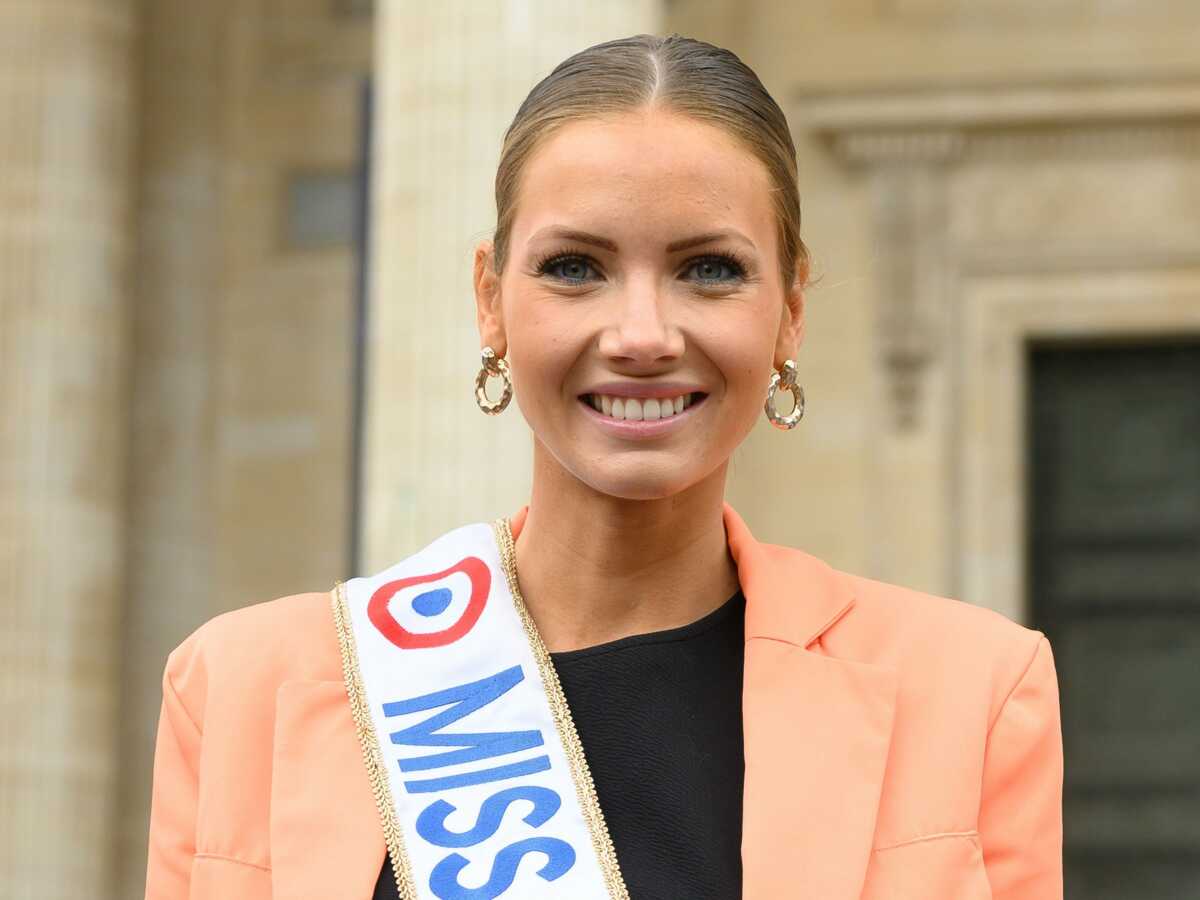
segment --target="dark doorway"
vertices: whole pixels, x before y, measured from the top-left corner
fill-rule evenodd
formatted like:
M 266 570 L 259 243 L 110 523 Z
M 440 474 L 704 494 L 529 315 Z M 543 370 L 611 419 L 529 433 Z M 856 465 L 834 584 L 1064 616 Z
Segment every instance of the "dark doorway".
M 1200 341 L 1165 340 L 1135 344 L 1077 345 L 1034 344 L 1029 350 L 1029 578 L 1034 626 L 1046 632 L 1054 648 L 1061 690 L 1065 764 L 1064 804 L 1066 897 L 1071 900 L 1176 900 L 1200 897 Z

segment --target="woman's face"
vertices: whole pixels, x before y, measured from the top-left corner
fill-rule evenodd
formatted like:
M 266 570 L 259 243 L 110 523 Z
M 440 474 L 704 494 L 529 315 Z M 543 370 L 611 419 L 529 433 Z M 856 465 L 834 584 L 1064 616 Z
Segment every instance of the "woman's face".
M 536 439 L 562 467 L 599 492 L 627 499 L 658 499 L 683 491 L 720 469 L 759 418 L 772 370 L 795 355 L 803 330 L 803 272 L 786 294 L 780 281 L 776 224 L 767 172 L 760 162 L 717 127 L 663 111 L 643 111 L 565 125 L 535 151 L 523 172 L 505 271 L 497 278 L 491 260 L 491 242 L 483 241 L 475 253 L 475 282 L 481 340 L 510 362 L 516 400 Z

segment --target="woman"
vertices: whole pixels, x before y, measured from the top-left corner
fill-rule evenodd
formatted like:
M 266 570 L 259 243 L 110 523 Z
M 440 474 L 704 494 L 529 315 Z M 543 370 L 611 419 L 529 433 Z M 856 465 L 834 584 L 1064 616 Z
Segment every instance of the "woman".
M 480 408 L 496 415 L 514 393 L 535 437 L 533 494 L 513 518 L 461 527 L 377 576 L 236 611 L 205 624 L 169 656 L 156 760 L 147 898 L 561 897 L 1038 900 L 1061 898 L 1061 741 L 1055 668 L 1047 638 L 985 609 L 844 573 L 799 550 L 759 543 L 723 497 L 729 458 L 762 413 L 786 430 L 804 414 L 793 363 L 803 336 L 808 253 L 801 239 L 795 153 L 783 112 L 735 55 L 693 39 L 641 35 L 598 45 L 569 58 L 531 91 L 506 135 L 496 182 L 498 228 L 475 252 L 474 279 L 483 362 L 476 384 Z M 489 376 L 504 382 L 499 401 L 486 394 Z

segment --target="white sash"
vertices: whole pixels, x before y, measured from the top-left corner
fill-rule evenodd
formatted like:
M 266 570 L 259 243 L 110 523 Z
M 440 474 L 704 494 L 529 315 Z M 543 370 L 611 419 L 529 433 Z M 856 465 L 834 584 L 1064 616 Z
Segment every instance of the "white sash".
M 468 900 L 560 898 L 579 900 L 623 900 L 627 897 L 579 741 L 548 654 L 520 598 L 512 565 L 512 542 L 506 519 L 460 527 L 376 576 L 350 580 L 334 591 L 334 608 L 348 693 L 402 900 Z

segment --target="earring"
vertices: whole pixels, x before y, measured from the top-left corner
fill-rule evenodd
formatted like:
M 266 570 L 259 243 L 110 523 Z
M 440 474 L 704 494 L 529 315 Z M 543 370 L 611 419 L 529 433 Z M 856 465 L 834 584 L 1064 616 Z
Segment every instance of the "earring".
M 773 373 L 770 383 L 764 408 L 767 417 L 773 425 L 784 430 L 790 430 L 798 424 L 804 413 L 805 400 L 803 390 L 796 382 L 796 367 L 794 361 L 790 359 L 785 361 L 781 370 Z M 777 390 L 782 389 L 791 390 L 794 400 L 794 409 L 786 415 L 780 415 L 775 408 L 775 397 Z
M 490 345 L 481 350 L 482 366 L 475 380 L 475 396 L 479 408 L 488 415 L 497 415 L 505 409 L 512 397 L 512 383 L 507 362 L 502 358 L 498 358 Z M 504 385 L 502 394 L 499 400 L 494 402 L 490 401 L 486 392 L 486 383 L 489 376 L 497 376 L 503 379 Z

